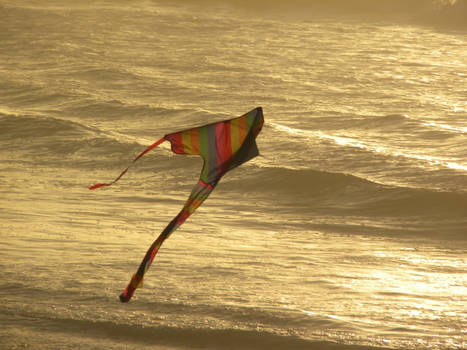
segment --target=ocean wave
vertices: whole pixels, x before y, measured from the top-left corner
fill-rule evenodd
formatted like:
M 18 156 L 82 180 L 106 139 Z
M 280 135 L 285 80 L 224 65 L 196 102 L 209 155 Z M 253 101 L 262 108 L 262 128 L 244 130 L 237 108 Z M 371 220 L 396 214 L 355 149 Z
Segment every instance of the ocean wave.
M 380 347 L 362 346 L 308 339 L 286 332 L 278 333 L 264 328 L 259 325 L 255 327 L 216 328 L 207 326 L 174 326 L 162 321 L 148 325 L 142 325 L 131 316 L 127 323 L 123 320 L 98 320 L 75 317 L 67 317 L 63 315 L 49 315 L 45 313 L 39 314 L 27 311 L 18 311 L 23 320 L 21 324 L 21 328 L 39 331 L 47 331 L 53 338 L 58 334 L 66 334 L 72 337 L 76 335 L 85 335 L 84 342 L 94 338 L 97 342 L 101 340 L 133 344 L 176 347 L 182 349 L 248 349 L 253 347 L 257 349 L 301 349 L 305 350 L 316 349 L 352 349 L 359 350 L 384 349 Z M 8 316 L 10 312 L 2 312 Z
M 139 139 L 128 136 L 111 131 L 106 131 L 74 121 L 49 117 L 30 115 L 24 115 L 20 116 L 0 113 L 0 142 L 6 158 L 37 159 L 42 161 L 37 165 L 46 165 L 50 162 L 57 163 L 69 164 L 78 159 L 91 161 L 95 158 L 102 159 L 111 154 L 131 154 L 143 147 Z
M 138 103 L 137 101 L 128 102 L 122 99 L 106 99 L 101 96 L 95 96 L 88 98 L 82 99 L 61 107 L 61 114 L 84 121 L 95 120 L 101 121 L 105 120 L 116 121 L 123 120 L 126 124 L 141 126 L 144 130 L 155 129 L 165 132 L 173 132 L 174 125 L 183 125 L 176 129 L 192 127 L 203 124 L 204 121 L 208 122 L 217 116 L 206 110 L 199 108 L 189 108 L 181 106 L 165 104 Z
M 253 169 L 243 170 L 239 176 L 233 179 L 226 179 L 231 183 L 231 187 L 236 186 L 242 191 L 249 193 L 258 193 L 268 198 L 279 199 L 279 206 L 288 206 L 292 205 L 302 208 L 306 207 L 311 211 L 317 211 L 328 210 L 341 213 L 375 216 L 415 216 L 444 215 L 445 218 L 464 218 L 467 211 L 467 193 L 457 192 L 446 192 L 424 189 L 390 186 L 380 184 L 348 174 L 328 172 L 310 169 L 294 169 L 260 167 Z
M 462 29 L 467 29 L 467 23 L 466 19 L 467 15 L 467 0 L 437 0 L 439 1 L 434 1 L 431 8 L 420 16 L 418 18 L 430 24 L 433 24 Z
M 315 19 L 325 16 L 329 17 L 338 16 L 343 17 L 354 16 L 358 16 L 373 20 L 392 20 L 398 22 L 402 20 L 409 20 L 432 25 L 462 28 L 467 29 L 467 22 L 465 18 L 467 11 L 467 0 L 380 0 L 376 1 L 372 0 L 329 0 L 325 1 L 317 0 L 292 0 L 288 1 L 276 0 L 257 0 L 253 1 L 241 0 L 231 0 L 226 2 L 234 5 L 264 14 L 270 12 L 276 14 L 297 16 L 301 19 Z M 210 0 L 193 0 L 192 2 L 204 4 L 209 4 Z
M 109 171 L 109 181 L 122 170 L 131 164 L 135 157 L 165 133 L 159 133 L 153 140 L 146 137 L 136 136 L 113 130 L 108 130 L 71 120 L 35 115 L 17 115 L 0 113 L 0 146 L 3 152 L 3 160 L 25 162 L 35 167 L 53 167 L 74 169 L 78 168 L 87 171 L 93 171 L 97 169 Z M 131 170 L 132 174 L 160 173 L 167 172 L 176 178 L 177 183 L 183 182 L 186 174 L 196 174 L 202 167 L 202 159 L 198 157 L 185 157 L 174 155 L 170 149 L 170 144 L 167 142 L 160 145 L 156 151 L 150 152 Z
M 392 129 L 396 129 L 402 127 L 406 127 L 410 123 L 417 123 L 413 119 L 409 118 L 409 116 L 401 114 L 391 114 L 389 115 L 378 116 L 370 117 L 365 117 L 364 119 L 358 120 L 353 122 L 352 126 L 357 128 L 372 129 L 383 129 L 387 130 L 388 128 Z
M 44 90 L 42 84 L 36 82 L 32 83 L 28 82 L 25 79 L 14 82 L 6 82 L 0 83 L 0 101 L 5 101 L 7 105 L 14 107 L 19 106 L 24 109 L 29 108 L 40 108 L 47 107 L 51 105 L 59 105 L 71 97 L 62 92 L 50 90 Z
M 38 143 L 52 143 L 58 139 L 62 139 L 64 143 L 75 143 L 84 145 L 91 140 L 101 139 L 106 140 L 109 147 L 113 149 L 117 149 L 121 147 L 120 151 L 124 152 L 128 150 L 128 145 L 135 146 L 141 148 L 152 144 L 155 140 L 143 137 L 134 136 L 114 130 L 106 130 L 92 125 L 92 120 L 88 126 L 85 119 L 82 123 L 75 120 L 64 119 L 41 115 L 28 115 L 12 112 L 14 111 L 0 111 L 0 142 L 4 141 L 13 142 L 23 145 L 23 149 L 31 148 L 32 149 L 36 147 Z M 64 150 L 60 148 L 51 148 L 51 153 L 60 153 Z M 99 151 L 106 152 L 110 150 L 104 147 Z
M 2 132 L 0 134 L 0 140 L 7 140 L 34 138 L 49 137 L 58 134 L 67 134 L 65 136 L 81 136 L 98 130 L 76 122 L 50 117 L 43 117 L 30 115 L 22 116 L 0 113 L 0 123 Z
M 339 133 L 333 134 L 319 130 L 308 130 L 290 127 L 280 124 L 272 122 L 266 123 L 272 126 L 276 130 L 307 139 L 312 138 L 330 142 L 348 149 L 357 149 L 366 151 L 374 155 L 393 158 L 403 158 L 417 162 L 424 169 L 427 165 L 463 171 L 467 171 L 467 165 L 462 162 L 457 158 L 426 154 L 422 154 L 404 148 L 384 146 L 384 145 L 370 141 L 363 140 L 355 137 L 345 136 L 340 136 Z M 359 129 L 383 132 L 387 133 L 391 129 L 411 128 L 419 133 L 421 127 L 427 127 L 440 126 L 437 124 L 429 124 L 424 122 L 420 122 L 401 115 L 390 115 L 390 116 L 371 118 L 355 123 L 351 124 L 353 130 Z M 453 133 L 462 134 L 462 130 L 449 130 L 445 127 L 438 127 L 435 131 L 436 135 L 430 134 L 430 138 L 447 138 L 451 137 Z M 425 144 L 429 139 L 422 139 Z
M 344 1 L 338 0 L 291 0 L 287 1 L 279 0 L 226 0 L 221 3 L 213 0 L 186 0 L 183 5 L 190 5 L 200 13 L 205 9 L 207 13 L 212 11 L 230 13 L 233 8 L 247 9 L 249 13 L 263 16 L 269 13 L 293 16 L 303 19 L 311 19 L 315 20 L 321 17 L 338 17 L 359 16 L 371 20 L 390 20 L 396 22 L 407 20 L 421 24 L 462 29 L 467 29 L 467 23 L 465 19 L 467 12 L 467 0 L 348 0 Z M 56 15 L 69 10 L 86 10 L 90 8 L 94 10 L 137 12 L 138 17 L 145 13 L 153 12 L 164 16 L 164 20 L 174 26 L 178 21 L 179 14 L 172 8 L 181 9 L 180 3 L 172 0 L 143 2 L 145 11 L 141 11 L 139 7 L 130 6 L 122 2 L 99 1 L 92 4 L 87 1 L 77 1 L 72 4 L 64 4 L 56 1 L 48 3 L 46 8 L 38 5 L 33 2 L 23 3 L 8 1 L 0 6 L 7 10 L 15 9 L 28 12 L 28 16 L 41 15 L 50 15 L 51 10 Z M 186 24 L 190 18 L 186 13 L 182 16 Z M 97 72 L 106 76 L 109 72 Z M 210 20 L 212 26 L 213 16 Z
M 442 123 L 434 121 L 427 121 L 422 124 L 425 126 L 431 127 L 437 129 L 437 130 L 442 129 L 443 131 L 446 130 L 449 132 L 457 134 L 466 134 L 467 132 L 467 127 L 456 126 L 450 125 L 446 123 Z
M 122 118 L 126 118 L 130 115 L 137 119 L 156 115 L 161 116 L 165 116 L 173 111 L 172 109 L 162 107 L 147 105 L 139 105 L 135 103 L 128 104 L 123 101 L 115 99 L 111 100 L 106 100 L 102 98 L 91 98 L 74 102 L 76 103 L 63 107 L 63 114 L 75 117 L 84 118 L 88 119 L 98 117 L 102 119 L 109 118 L 115 119 Z
M 464 218 L 467 211 L 467 194 L 460 189 L 455 192 L 443 192 L 435 190 L 383 185 L 364 178 L 341 172 L 330 172 L 309 168 L 291 168 L 284 166 L 270 166 L 253 162 L 230 173 L 223 180 L 234 193 L 247 193 L 279 203 L 279 208 L 298 207 L 304 212 L 322 211 L 353 215 L 358 215 L 401 217 L 442 215 L 446 218 Z M 2 114 L 0 118 L 0 142 L 9 159 L 25 159 L 40 160 L 40 165 L 46 166 L 51 164 L 55 166 L 109 169 L 109 180 L 130 164 L 134 157 L 153 141 L 131 136 L 115 131 L 108 131 L 73 121 L 48 117 L 26 116 L 21 117 Z M 202 166 L 202 160 L 198 157 L 186 157 L 173 155 L 167 144 L 162 144 L 157 152 L 151 152 L 130 171 L 134 174 L 145 174 L 149 172 L 170 172 L 175 177 L 178 184 L 191 185 L 192 178 L 198 174 Z M 400 119 L 404 117 L 396 116 L 389 119 Z

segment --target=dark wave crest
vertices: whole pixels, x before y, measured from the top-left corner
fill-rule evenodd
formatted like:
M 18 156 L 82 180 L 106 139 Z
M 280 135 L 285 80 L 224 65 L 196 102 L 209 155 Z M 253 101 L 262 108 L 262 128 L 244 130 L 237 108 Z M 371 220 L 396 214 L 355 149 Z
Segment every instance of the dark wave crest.
M 112 155 L 130 154 L 143 146 L 135 142 L 118 140 L 109 133 L 77 122 L 50 117 L 26 116 L 16 116 L 0 114 L 0 142 L 5 156 L 9 159 L 31 160 L 40 161 L 38 165 L 62 164 L 68 166 L 77 160 L 90 162 L 94 159 L 102 159 Z M 81 161 L 78 166 L 83 166 Z
M 250 169 L 246 170 L 237 178 L 225 180 L 231 183 L 230 188 L 237 187 L 244 192 L 261 194 L 267 198 L 273 198 L 278 207 L 295 207 L 308 214 L 329 212 L 334 214 L 355 216 L 404 218 L 415 217 L 420 218 L 425 217 L 430 221 L 437 217 L 447 221 L 457 222 L 459 226 L 456 230 L 466 223 L 467 203 L 467 193 L 457 192 L 447 192 L 425 189 L 382 185 L 371 181 L 348 174 L 328 172 L 310 169 L 258 168 L 254 170 Z M 248 177 L 248 181 L 243 180 Z

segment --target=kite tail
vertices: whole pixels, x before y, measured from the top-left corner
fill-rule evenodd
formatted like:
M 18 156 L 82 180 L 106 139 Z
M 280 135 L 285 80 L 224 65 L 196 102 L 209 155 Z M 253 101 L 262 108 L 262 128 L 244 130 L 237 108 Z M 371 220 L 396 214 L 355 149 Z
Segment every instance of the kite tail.
M 138 274 L 134 274 L 130 282 L 120 296 L 120 301 L 123 302 L 128 302 L 134 294 L 135 290 L 143 285 L 143 276 L 139 276 Z
M 136 289 L 143 286 L 143 281 L 144 275 L 149 268 L 162 244 L 165 240 L 178 226 L 176 225 L 178 216 L 176 216 L 153 243 L 147 251 L 136 273 L 133 275 L 131 280 L 120 296 L 120 302 L 128 302 L 132 297 Z
M 120 302 L 129 302 L 137 288 L 142 287 L 144 275 L 148 270 L 152 263 L 156 255 L 163 243 L 179 226 L 183 224 L 186 220 L 207 198 L 217 184 L 206 184 L 200 179 L 192 191 L 184 206 L 177 216 L 171 221 L 157 239 L 155 240 L 147 251 L 137 271 L 133 276 L 130 282 L 120 296 Z
M 144 151 L 139 154 L 127 168 L 123 170 L 119 176 L 113 181 L 109 183 L 102 183 L 96 184 L 90 187 L 89 186 L 89 190 L 93 190 L 102 187 L 106 186 L 110 186 L 119 180 L 129 169 L 136 161 L 148 152 L 162 143 L 166 140 L 165 137 L 163 137 L 144 150 Z

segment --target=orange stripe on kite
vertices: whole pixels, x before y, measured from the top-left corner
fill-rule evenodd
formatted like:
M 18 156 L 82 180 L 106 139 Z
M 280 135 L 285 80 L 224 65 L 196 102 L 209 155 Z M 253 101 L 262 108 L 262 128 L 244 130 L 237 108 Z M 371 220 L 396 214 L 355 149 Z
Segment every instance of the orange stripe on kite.
M 247 126 L 246 117 L 241 117 L 243 118 L 239 118 L 238 129 L 238 134 L 240 146 L 243 142 L 245 140 L 247 133 Z

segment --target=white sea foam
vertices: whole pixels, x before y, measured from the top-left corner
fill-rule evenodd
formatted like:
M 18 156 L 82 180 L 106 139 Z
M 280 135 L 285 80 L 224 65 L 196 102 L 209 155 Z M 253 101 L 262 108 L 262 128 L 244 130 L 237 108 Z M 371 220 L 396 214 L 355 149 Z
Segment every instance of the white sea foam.
M 361 149 L 375 153 L 387 155 L 393 157 L 402 157 L 421 161 L 418 165 L 423 168 L 428 168 L 440 166 L 453 169 L 467 171 L 467 164 L 459 163 L 456 158 L 451 158 L 419 154 L 411 153 L 408 149 L 403 150 L 395 148 L 392 148 L 375 143 L 371 143 L 353 138 L 327 134 L 327 133 L 320 131 L 313 131 L 294 128 L 272 122 L 267 122 L 277 130 L 284 131 L 292 135 L 313 138 L 317 138 L 330 141 L 341 146 Z M 463 128 L 455 128 L 448 125 L 432 123 L 424 123 L 424 125 L 433 126 L 444 128 L 451 130 L 464 132 Z

